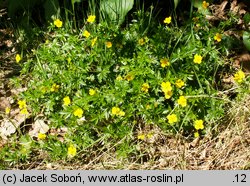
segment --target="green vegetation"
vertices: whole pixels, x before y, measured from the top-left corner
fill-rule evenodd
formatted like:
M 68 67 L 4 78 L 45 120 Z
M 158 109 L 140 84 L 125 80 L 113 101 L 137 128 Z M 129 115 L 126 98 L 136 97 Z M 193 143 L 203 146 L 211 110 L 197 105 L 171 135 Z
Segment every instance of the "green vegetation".
M 154 135 L 154 131 L 144 131 L 139 129 L 149 126 L 159 127 L 165 134 L 188 137 L 189 139 L 202 138 L 211 133 L 218 133 L 217 129 L 224 119 L 228 108 L 232 103 L 231 94 L 227 94 L 222 80 L 225 73 L 233 75 L 233 88 L 236 93 L 242 91 L 245 95 L 250 85 L 243 70 L 231 68 L 228 59 L 234 44 L 230 36 L 224 33 L 226 28 L 233 26 L 238 18 L 232 15 L 230 20 L 221 21 L 216 27 L 205 17 L 209 4 L 204 2 L 193 12 L 191 17 L 180 22 L 177 17 L 170 14 L 159 23 L 154 18 L 152 11 L 145 11 L 139 10 L 133 13 L 133 17 L 130 23 L 123 27 L 120 26 L 124 20 L 127 13 L 132 7 L 133 2 L 125 9 L 121 11 L 122 0 L 120 5 L 116 5 L 116 11 L 110 12 L 102 9 L 102 14 L 98 14 L 94 11 L 89 11 L 83 21 L 83 26 L 77 29 L 75 20 L 71 21 L 67 19 L 63 20 L 58 16 L 49 24 L 47 32 L 43 34 L 44 39 L 36 48 L 29 51 L 20 51 L 15 60 L 22 68 L 20 77 L 12 79 L 11 83 L 20 88 L 28 88 L 17 96 L 12 106 L 18 106 L 21 115 L 25 116 L 34 123 L 38 122 L 37 128 L 30 127 L 30 132 L 19 130 L 11 137 L 12 141 L 2 148 L 0 154 L 1 168 L 32 160 L 35 155 L 44 154 L 45 161 L 56 161 L 61 160 L 73 162 L 83 158 L 89 159 L 88 155 L 90 151 L 102 152 L 113 147 L 116 158 L 129 158 L 140 157 L 140 152 L 138 144 L 151 139 Z M 6 108 L 6 112 L 4 117 L 8 118 L 12 108 Z M 116 15 L 117 10 L 123 12 L 120 18 Z M 244 39 L 249 36 L 244 33 Z M 243 43 L 248 46 L 248 40 Z M 175 1 L 177 7 L 179 1 Z

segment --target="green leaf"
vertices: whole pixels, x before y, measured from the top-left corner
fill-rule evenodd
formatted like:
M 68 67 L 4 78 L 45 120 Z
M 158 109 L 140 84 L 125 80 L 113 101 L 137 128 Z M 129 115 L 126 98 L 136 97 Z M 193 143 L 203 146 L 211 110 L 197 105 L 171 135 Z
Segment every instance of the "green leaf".
M 246 13 L 243 18 L 243 19 L 245 23 L 245 24 L 249 24 L 250 22 L 250 13 Z
M 203 1 L 205 0 L 191 0 L 193 3 L 193 5 L 196 9 L 197 7 L 199 11 L 204 15 L 210 15 L 211 14 L 209 10 L 208 9 L 204 9 L 203 6 Z M 211 5 L 212 0 L 211 2 L 211 0 L 206 0 L 206 2 L 207 2 Z
M 174 0 L 174 4 L 175 8 L 176 9 L 180 1 L 181 0 Z
M 77 2 L 78 3 L 79 3 L 83 0 L 71 0 L 72 5 L 73 4 Z
M 21 145 L 28 149 L 30 148 L 32 143 L 32 139 L 27 135 L 22 135 L 24 136 L 21 136 L 19 141 Z
M 190 0 L 193 1 L 193 5 L 195 8 L 199 8 L 203 6 L 202 5 L 203 0 Z
M 124 21 L 125 17 L 130 10 L 132 9 L 134 2 L 134 0 L 101 0 L 100 5 L 100 9 L 103 16 L 104 20 L 108 18 L 110 20 L 116 23 L 120 24 Z
M 43 5 L 43 6 L 45 10 L 45 15 L 46 21 L 51 21 L 49 20 L 53 17 L 52 16 L 58 15 L 59 13 L 59 4 L 58 0 L 46 0 L 46 1 Z
M 250 51 L 250 32 L 244 31 L 243 34 L 243 42 L 246 48 Z

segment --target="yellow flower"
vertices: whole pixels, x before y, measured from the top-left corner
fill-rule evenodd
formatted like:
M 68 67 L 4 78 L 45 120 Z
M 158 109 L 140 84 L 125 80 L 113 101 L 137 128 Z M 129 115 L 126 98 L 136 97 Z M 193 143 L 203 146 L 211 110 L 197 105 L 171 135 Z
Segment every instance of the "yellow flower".
M 63 98 L 63 102 L 65 103 L 62 103 L 66 106 L 68 106 L 71 102 L 70 98 L 68 97 L 70 96 L 67 96 Z
M 141 90 L 142 91 L 147 93 L 149 88 L 149 84 L 147 83 L 143 83 Z
M 8 114 L 10 113 L 11 109 L 10 107 L 6 107 L 5 109 L 5 113 Z
M 89 95 L 90 95 L 92 96 L 96 94 L 96 90 L 92 89 L 89 89 Z
M 68 56 L 67 61 L 70 65 L 72 60 L 70 57 L 69 58 Z
M 135 77 L 131 74 L 127 74 L 129 75 L 126 75 L 125 79 L 129 81 L 132 81 L 134 78 Z
M 161 67 L 165 68 L 163 67 L 170 66 L 170 61 L 169 63 L 168 59 L 164 58 L 160 60 L 161 66 Z
M 184 81 L 183 81 L 180 79 L 178 79 L 175 83 L 175 84 L 177 88 L 181 88 L 185 85 Z
M 96 36 L 93 40 L 92 38 L 91 44 L 92 48 L 94 46 L 97 40 L 97 38 Z
M 19 100 L 18 103 L 20 109 L 26 108 L 27 104 L 26 106 L 26 101 L 24 100 Z
M 124 115 L 125 117 L 125 112 L 124 111 L 120 111 L 118 114 L 118 115 L 123 117 Z
M 46 134 L 39 132 L 37 138 L 40 140 L 44 140 L 46 138 Z
M 71 144 L 68 148 L 68 152 L 67 153 L 69 157 L 74 157 L 75 156 L 77 151 L 76 152 L 76 147 L 75 146 Z
M 17 63 L 19 63 L 21 60 L 22 58 L 18 53 L 15 58 Z
M 121 75 L 118 75 L 116 78 L 116 80 L 120 81 L 123 80 L 123 79 Z
M 194 122 L 194 126 L 196 130 L 203 129 L 204 129 L 203 120 L 197 120 L 195 121 Z
M 166 17 L 164 20 L 164 23 L 169 24 L 171 23 L 171 16 L 168 16 L 170 17 Z
M 87 22 L 92 23 L 95 21 L 96 16 L 95 15 L 91 15 L 89 16 L 88 17 Z
M 107 48 L 111 48 L 112 46 L 112 44 L 109 40 L 107 43 L 106 41 L 106 46 Z
M 74 111 L 73 115 L 74 113 L 74 116 L 76 116 L 80 118 L 82 118 L 83 112 L 84 111 L 80 108 L 78 108 Z
M 22 108 L 24 109 L 21 109 L 20 113 L 24 115 L 25 115 L 29 114 L 27 108 Z
M 112 107 L 111 113 L 114 115 L 125 116 L 125 112 L 123 111 L 118 107 Z
M 54 83 L 51 88 L 51 90 L 50 88 L 51 92 L 57 92 L 58 91 L 60 86 Z
M 222 36 L 221 34 L 217 33 L 216 34 L 214 37 L 214 40 L 218 41 L 216 42 L 221 42 Z
M 151 107 L 151 105 L 149 104 L 146 105 L 146 110 L 150 109 Z
M 203 9 L 207 9 L 207 8 L 209 5 L 209 3 L 205 1 L 203 1 L 202 5 Z
M 114 115 L 118 115 L 120 111 L 120 108 L 118 107 L 112 107 L 112 109 L 111 113 Z
M 180 96 L 178 100 L 177 99 L 178 104 L 182 106 L 182 107 L 186 107 L 187 105 L 187 100 L 184 96 Z
M 199 137 L 199 132 L 196 131 L 194 134 L 194 137 L 197 138 Z
M 153 133 L 148 133 L 147 135 L 147 139 L 148 137 L 149 139 L 153 137 Z
M 164 93 L 169 92 L 173 91 L 172 90 L 172 87 L 170 82 L 162 82 L 161 84 L 161 88 Z
M 46 93 L 47 89 L 46 87 L 42 86 L 41 89 L 41 91 L 44 95 Z
M 170 114 L 172 115 L 168 115 L 167 117 L 169 124 L 172 124 L 178 121 L 177 116 L 176 114 Z
M 88 38 L 91 34 L 86 30 L 84 30 L 83 35 L 84 37 Z
M 239 70 L 239 71 L 235 73 L 234 78 L 235 81 L 239 83 L 241 83 L 245 77 L 245 73 L 241 70 Z
M 202 61 L 202 56 L 197 54 L 195 54 L 193 61 L 195 63 L 200 64 Z
M 142 38 L 138 40 L 138 44 L 141 45 L 141 46 L 145 44 L 145 40 Z
M 61 28 L 63 23 L 60 19 L 56 19 L 55 21 L 54 19 L 54 25 L 59 28 Z
M 144 140 L 145 138 L 145 134 L 138 134 L 137 138 L 140 140 Z
M 168 92 L 164 92 L 165 98 L 166 99 L 170 99 L 173 93 L 171 92 L 173 91 L 166 91 Z

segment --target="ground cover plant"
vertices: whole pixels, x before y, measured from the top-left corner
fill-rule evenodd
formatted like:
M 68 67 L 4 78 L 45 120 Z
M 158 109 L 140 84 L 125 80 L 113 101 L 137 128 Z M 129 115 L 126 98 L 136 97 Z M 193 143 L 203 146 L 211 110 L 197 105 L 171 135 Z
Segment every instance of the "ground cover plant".
M 143 162 L 146 157 L 143 153 L 147 147 L 140 144 L 156 143 L 160 131 L 164 134 L 187 138 L 192 140 L 220 134 L 217 128 L 224 127 L 223 123 L 228 110 L 237 94 L 244 95 L 249 93 L 249 86 L 248 77 L 241 68 L 233 68 L 229 59 L 235 40 L 224 31 L 236 24 L 239 18 L 235 15 L 230 15 L 229 19 L 222 21 L 215 27 L 214 23 L 205 18 L 210 3 L 203 1 L 200 8 L 191 13 L 191 17 L 181 22 L 176 15 L 170 13 L 159 22 L 155 20 L 152 12 L 139 10 L 133 13 L 131 22 L 125 26 L 120 24 L 121 19 L 103 19 L 94 11 L 89 11 L 79 29 L 72 29 L 75 21 L 63 20 L 59 15 L 51 21 L 42 43 L 30 52 L 25 51 L 19 52 L 15 55 L 15 60 L 22 68 L 20 77 L 11 80 L 11 84 L 19 88 L 24 88 L 13 100 L 12 104 L 5 108 L 4 119 L 11 121 L 10 113 L 14 107 L 18 107 L 18 112 L 26 119 L 12 132 L 11 143 L 2 147 L 0 155 L 1 168 L 14 165 L 19 162 L 27 162 L 38 156 L 46 162 L 63 160 L 65 162 L 81 162 L 89 163 L 93 154 L 113 153 L 119 159 L 127 159 Z M 230 74 L 231 78 L 230 88 L 224 86 L 225 74 Z

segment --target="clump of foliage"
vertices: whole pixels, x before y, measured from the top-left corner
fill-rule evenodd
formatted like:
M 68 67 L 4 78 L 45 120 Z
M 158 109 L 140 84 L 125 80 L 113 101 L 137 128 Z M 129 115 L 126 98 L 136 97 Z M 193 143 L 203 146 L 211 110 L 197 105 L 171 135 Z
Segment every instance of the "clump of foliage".
M 179 26 L 174 18 L 170 16 L 163 20 L 162 24 L 155 23 L 150 14 L 144 14 L 139 11 L 131 24 L 122 29 L 118 25 L 103 21 L 98 23 L 94 14 L 88 16 L 82 29 L 76 31 L 71 29 L 58 18 L 49 27 L 50 31 L 45 42 L 38 47 L 26 61 L 18 55 L 18 61 L 23 67 L 22 74 L 28 74 L 29 81 L 24 83 L 28 90 L 22 93 L 20 100 L 25 102 L 23 114 L 29 114 L 45 118 L 50 121 L 49 128 L 68 128 L 62 140 L 48 132 L 47 134 L 38 134 L 35 139 L 38 139 L 37 145 L 50 153 L 53 158 L 61 158 L 72 157 L 97 143 L 100 145 L 109 143 L 114 144 L 118 141 L 123 140 L 116 148 L 123 156 L 135 151 L 131 144 L 136 138 L 140 138 L 135 132 L 139 125 L 158 125 L 166 132 L 197 136 L 205 134 L 206 128 L 210 128 L 212 123 L 223 117 L 225 105 L 229 100 L 218 93 L 220 85 L 216 74 L 224 65 L 223 53 L 224 37 L 220 28 L 214 28 L 199 11 L 187 24 Z M 235 81 L 241 83 L 245 76 L 240 70 L 235 76 Z

